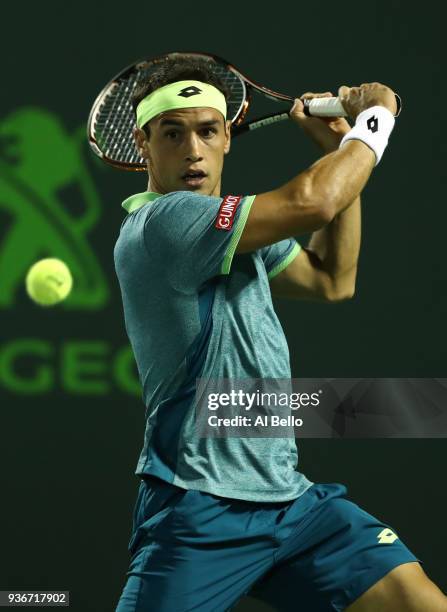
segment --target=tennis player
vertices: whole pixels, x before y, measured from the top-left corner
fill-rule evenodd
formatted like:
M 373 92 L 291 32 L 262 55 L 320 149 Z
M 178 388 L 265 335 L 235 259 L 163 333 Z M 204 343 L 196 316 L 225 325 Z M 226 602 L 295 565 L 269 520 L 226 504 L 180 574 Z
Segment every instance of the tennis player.
M 338 94 L 355 125 L 352 129 L 344 119 L 306 118 L 301 100 L 297 98 L 289 116 L 321 147 L 324 156 L 285 184 L 259 195 L 220 195 L 224 156 L 230 152 L 230 122 L 226 120 L 226 89 L 205 62 L 186 58 L 164 63 L 134 95 L 137 127 L 134 136 L 140 153 L 147 162 L 148 188 L 122 202 L 126 213 L 114 251 L 116 270 L 122 294 L 126 329 L 133 349 L 143 390 L 146 413 L 144 443 L 136 471 L 141 481 L 133 517 L 130 566 L 117 612 L 218 612 L 232 609 L 246 593 L 281 611 L 314 612 L 435 612 L 447 611 L 447 600 L 391 526 L 374 517 L 349 500 L 345 485 L 313 483 L 297 470 L 298 458 L 295 438 L 198 437 L 194 418 L 196 379 L 291 379 L 288 345 L 272 304 L 271 295 L 335 302 L 353 297 L 360 240 L 360 194 L 384 151 L 394 125 L 395 93 L 379 82 L 340 88 Z M 292 236 L 313 231 L 309 245 L 302 248 Z M 269 159 L 281 152 L 268 149 L 262 172 L 268 172 Z M 330 92 L 302 96 L 330 96 Z

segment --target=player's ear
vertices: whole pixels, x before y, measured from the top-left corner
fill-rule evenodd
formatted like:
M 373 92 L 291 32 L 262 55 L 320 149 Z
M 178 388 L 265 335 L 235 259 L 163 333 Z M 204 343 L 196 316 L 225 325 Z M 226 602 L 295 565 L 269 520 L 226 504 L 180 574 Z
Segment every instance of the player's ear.
M 147 160 L 149 156 L 148 145 L 148 139 L 145 131 L 137 127 L 134 127 L 133 134 L 137 149 L 141 157 Z
M 231 143 L 231 121 L 229 120 L 225 122 L 225 138 L 224 153 L 226 154 L 230 151 Z

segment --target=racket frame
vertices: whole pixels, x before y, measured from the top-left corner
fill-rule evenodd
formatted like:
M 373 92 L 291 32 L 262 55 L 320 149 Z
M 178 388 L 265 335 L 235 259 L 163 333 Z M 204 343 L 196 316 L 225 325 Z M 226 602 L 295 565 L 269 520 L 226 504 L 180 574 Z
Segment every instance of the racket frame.
M 94 129 L 98 115 L 107 97 L 119 83 L 133 73 L 137 74 L 149 64 L 157 64 L 169 58 L 188 56 L 199 57 L 214 61 L 219 65 L 223 66 L 236 75 L 243 87 L 243 99 L 240 105 L 231 121 L 231 128 L 233 137 L 245 132 L 289 118 L 289 112 L 294 102 L 294 97 L 277 92 L 245 76 L 234 66 L 219 56 L 213 54 L 196 51 L 177 51 L 159 55 L 153 58 L 140 60 L 129 65 L 114 76 L 102 90 L 96 98 L 91 108 L 87 123 L 87 134 L 89 145 L 98 157 L 111 166 L 128 171 L 146 171 L 147 167 L 144 162 L 121 162 L 108 156 L 101 150 L 94 133 Z M 276 102 L 287 102 L 289 107 L 277 113 L 265 115 L 243 123 L 251 104 L 253 90 Z M 396 94 L 398 108 L 397 117 L 400 113 L 401 107 L 401 98 Z M 309 114 L 307 107 L 304 113 Z M 311 102 L 306 100 L 305 104 Z
M 159 64 L 167 58 L 178 56 L 191 56 L 214 60 L 218 64 L 224 66 L 230 71 L 237 76 L 243 87 L 243 99 L 241 105 L 232 119 L 232 135 L 236 136 L 249 130 L 285 118 L 281 115 L 268 115 L 256 119 L 251 122 L 243 123 L 251 104 L 253 90 L 257 91 L 273 101 L 286 101 L 293 105 L 293 97 L 275 91 L 257 83 L 244 75 L 234 66 L 222 58 L 214 54 L 195 51 L 183 51 L 162 54 L 153 58 L 140 60 L 129 65 L 112 77 L 96 98 L 91 108 L 87 123 L 87 135 L 89 144 L 96 155 L 106 163 L 117 168 L 130 171 L 146 171 L 146 164 L 139 162 L 121 162 L 112 158 L 102 151 L 95 136 L 94 130 L 98 115 L 106 99 L 122 80 L 127 79 L 131 73 L 137 74 L 149 64 Z

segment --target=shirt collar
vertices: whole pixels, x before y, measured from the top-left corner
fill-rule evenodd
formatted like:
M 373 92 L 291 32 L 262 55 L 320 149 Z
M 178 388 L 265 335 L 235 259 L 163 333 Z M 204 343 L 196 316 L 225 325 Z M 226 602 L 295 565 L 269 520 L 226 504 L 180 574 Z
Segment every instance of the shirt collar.
M 122 202 L 122 206 L 129 214 L 140 208 L 144 205 L 148 203 L 153 201 L 163 195 L 155 192 L 145 191 L 147 192 L 138 193 L 131 196 L 126 199 Z

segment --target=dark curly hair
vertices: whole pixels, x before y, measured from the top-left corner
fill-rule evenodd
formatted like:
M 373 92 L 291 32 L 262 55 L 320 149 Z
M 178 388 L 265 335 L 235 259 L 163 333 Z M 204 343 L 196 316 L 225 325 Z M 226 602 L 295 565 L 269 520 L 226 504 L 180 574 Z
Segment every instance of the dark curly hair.
M 167 58 L 159 64 L 159 67 L 145 79 L 138 83 L 131 100 L 133 109 L 135 111 L 140 101 L 157 89 L 174 82 L 184 80 L 196 80 L 215 86 L 224 96 L 227 101 L 229 97 L 229 90 L 213 69 L 213 61 L 198 57 L 185 56 L 183 57 Z M 147 124 L 142 128 L 149 136 L 149 128 Z

